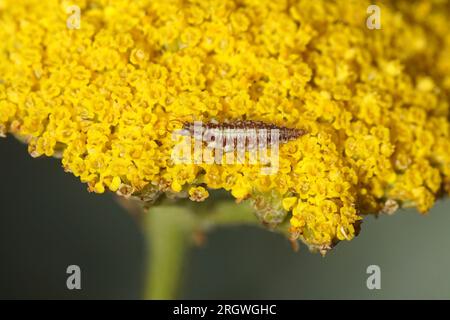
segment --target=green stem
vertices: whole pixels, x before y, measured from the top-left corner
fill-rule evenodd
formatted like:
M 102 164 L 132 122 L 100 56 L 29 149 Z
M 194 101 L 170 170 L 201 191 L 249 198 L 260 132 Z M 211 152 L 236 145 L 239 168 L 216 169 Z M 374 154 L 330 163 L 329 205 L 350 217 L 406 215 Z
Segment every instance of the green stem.
M 148 263 L 147 268 L 149 268 L 145 296 L 146 299 L 175 299 L 180 282 L 183 263 L 187 250 L 190 245 L 190 239 L 194 226 L 194 220 L 189 209 L 177 206 L 157 206 L 150 209 L 145 218 L 145 227 L 150 251 L 148 255 Z
M 241 225 L 259 225 L 253 210 L 247 203 L 237 204 L 229 200 L 218 200 L 213 202 L 195 203 L 184 201 L 161 204 L 150 208 L 145 214 L 144 225 L 149 251 L 147 268 L 149 268 L 146 281 L 145 294 L 145 299 L 176 299 L 183 269 L 183 263 L 195 232 L 203 232 L 218 226 Z

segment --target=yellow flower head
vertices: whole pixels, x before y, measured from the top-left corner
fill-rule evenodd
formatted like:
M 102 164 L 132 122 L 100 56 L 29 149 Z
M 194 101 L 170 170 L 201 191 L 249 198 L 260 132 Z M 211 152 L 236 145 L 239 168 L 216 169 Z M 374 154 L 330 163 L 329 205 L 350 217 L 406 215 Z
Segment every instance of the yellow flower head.
M 114 0 L 30 0 L 24 1 L 2 0 L 0 4 L 0 136 L 11 133 L 27 141 L 31 156 L 61 156 L 64 169 L 87 183 L 91 191 L 101 193 L 108 189 L 125 196 L 139 194 L 145 199 L 162 193 L 203 201 L 208 197 L 208 189 L 223 189 L 239 200 L 251 199 L 263 222 L 278 224 L 288 217 L 291 237 L 302 239 L 313 248 L 325 251 L 341 240 L 350 240 L 356 235 L 362 214 L 392 211 L 399 206 L 412 206 L 424 213 L 431 208 L 438 195 L 450 192 L 450 145 L 449 122 L 450 72 L 450 5 L 448 1 L 418 0 L 380 1 L 381 30 L 366 27 L 368 1 L 197 0 Z M 280 145 L 278 172 L 261 176 L 261 165 L 240 164 L 176 163 L 170 158 L 174 147 L 173 131 L 181 127 L 175 123 L 218 120 L 253 120 L 288 128 L 303 128 L 307 135 Z

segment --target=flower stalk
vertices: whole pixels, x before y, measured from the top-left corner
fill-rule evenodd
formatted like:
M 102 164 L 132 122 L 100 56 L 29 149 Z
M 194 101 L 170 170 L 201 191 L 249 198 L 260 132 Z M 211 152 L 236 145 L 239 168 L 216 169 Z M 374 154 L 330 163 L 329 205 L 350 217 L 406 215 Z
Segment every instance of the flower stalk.
M 144 227 L 147 238 L 148 247 L 150 251 L 148 255 L 148 262 L 147 266 L 148 272 L 145 291 L 145 298 L 152 299 L 174 299 L 179 288 L 180 280 L 183 269 L 183 263 L 187 252 L 191 244 L 190 237 L 195 226 L 194 219 L 190 209 L 178 206 L 161 206 L 159 207 L 153 207 L 145 216 L 144 223 Z
M 194 235 L 206 232 L 216 227 L 239 225 L 260 225 L 251 206 L 245 203 L 237 204 L 230 200 L 223 199 L 214 202 L 209 201 L 195 205 L 188 201 L 169 202 L 151 207 L 145 212 L 142 225 L 147 239 L 148 254 L 146 283 L 144 295 L 144 299 L 177 299 L 187 256 L 194 242 Z

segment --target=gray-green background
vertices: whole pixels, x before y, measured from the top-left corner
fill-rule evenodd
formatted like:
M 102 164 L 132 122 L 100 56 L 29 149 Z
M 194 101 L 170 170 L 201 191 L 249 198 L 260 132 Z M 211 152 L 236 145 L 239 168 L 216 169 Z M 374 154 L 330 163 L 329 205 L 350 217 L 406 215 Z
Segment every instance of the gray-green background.
M 181 299 L 263 299 L 358 298 L 365 299 L 434 298 L 445 299 L 450 297 L 450 200 L 439 202 L 428 216 L 421 216 L 413 210 L 402 211 L 393 216 L 369 217 L 364 220 L 361 233 L 354 241 L 339 244 L 327 257 L 309 253 L 303 245 L 298 253 L 293 252 L 288 242 L 282 236 L 260 229 L 247 227 L 223 229 L 210 233 L 204 246 L 193 249 L 184 270 Z M 60 298 L 64 299 L 79 298 L 95 299 L 102 298 L 139 299 L 145 265 L 145 242 L 137 224 L 115 201 L 111 195 L 94 195 L 87 192 L 86 187 L 69 174 L 64 173 L 57 159 L 32 159 L 27 155 L 26 147 L 13 139 L 0 139 L 0 298 Z M 66 289 L 66 267 L 72 264 L 80 265 L 82 272 L 82 291 L 70 291 Z M 372 263 L 381 267 L 381 290 L 367 290 L 366 285 L 366 267 Z

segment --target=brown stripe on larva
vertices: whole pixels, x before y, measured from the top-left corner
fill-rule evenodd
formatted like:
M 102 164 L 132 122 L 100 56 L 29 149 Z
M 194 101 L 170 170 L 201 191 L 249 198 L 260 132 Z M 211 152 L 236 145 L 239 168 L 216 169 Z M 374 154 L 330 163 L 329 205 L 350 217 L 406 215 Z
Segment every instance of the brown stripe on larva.
M 270 144 L 271 140 L 270 130 L 279 129 L 279 143 L 285 143 L 289 141 L 294 140 L 306 134 L 308 132 L 304 129 L 292 128 L 284 127 L 273 124 L 260 121 L 244 120 L 237 120 L 239 121 L 234 121 L 219 123 L 208 122 L 202 123 L 202 127 L 205 132 L 209 130 L 225 130 L 223 131 L 232 130 L 254 130 L 258 133 L 258 130 L 267 130 L 267 143 Z M 195 123 L 191 122 L 183 122 L 183 130 L 188 131 L 191 136 L 194 136 L 194 127 Z M 245 145 L 247 147 L 250 139 L 246 136 Z M 235 138 L 234 145 L 238 144 L 237 143 L 237 138 Z M 224 138 L 223 142 L 224 146 L 226 144 L 226 140 Z

